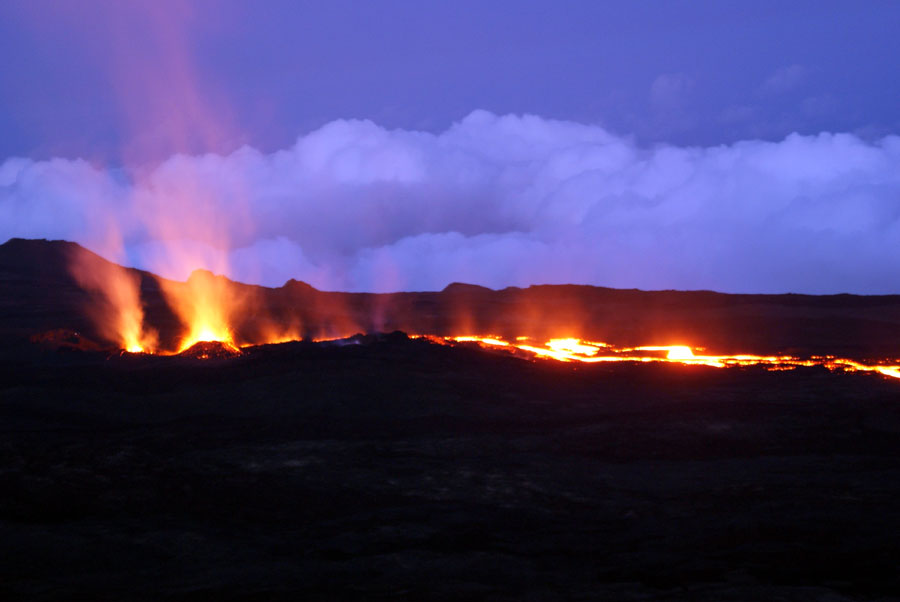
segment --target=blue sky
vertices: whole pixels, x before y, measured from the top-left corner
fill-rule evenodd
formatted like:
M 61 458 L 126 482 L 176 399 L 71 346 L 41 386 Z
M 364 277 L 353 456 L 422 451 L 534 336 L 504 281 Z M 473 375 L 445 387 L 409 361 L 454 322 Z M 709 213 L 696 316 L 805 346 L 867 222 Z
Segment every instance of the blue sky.
M 900 293 L 900 79 L 900 2 L 557 1 L 345 2 L 166 0 L 8 0 L 0 5 L 0 241 L 12 236 L 73 239 L 117 261 L 181 279 L 200 266 L 242 280 L 276 286 L 293 277 L 330 290 L 436 290 L 455 280 L 499 288 L 544 283 L 580 283 L 619 287 L 709 289 L 731 292 Z
M 172 1 L 160 0 L 187 34 L 182 58 L 191 64 L 200 93 L 226 106 L 233 134 L 215 144 L 223 152 L 243 142 L 267 151 L 287 147 L 299 136 L 339 117 L 370 119 L 386 127 L 439 132 L 475 109 L 592 123 L 645 142 L 668 142 L 681 145 L 712 145 L 746 139 L 778 140 L 790 133 L 851 132 L 874 138 L 900 130 L 900 35 L 900 2 L 643 1 L 611 2 L 458 1 L 310 2 L 290 0 L 191 2 L 187 11 Z M 158 102 L 164 102 L 168 63 L 154 59 L 159 43 L 143 18 L 119 18 L 117 38 L 110 32 L 109 1 L 63 0 L 7 0 L 0 10 L 0 156 L 88 155 L 115 158 L 129 136 L 141 136 L 155 124 L 123 127 L 111 65 L 157 83 Z M 185 150 L 170 142 L 157 151 Z

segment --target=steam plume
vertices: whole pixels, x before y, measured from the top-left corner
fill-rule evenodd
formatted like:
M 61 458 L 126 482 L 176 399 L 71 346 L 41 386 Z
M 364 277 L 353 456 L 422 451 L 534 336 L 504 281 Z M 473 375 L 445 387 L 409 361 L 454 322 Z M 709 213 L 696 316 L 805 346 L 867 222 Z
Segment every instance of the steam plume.
M 140 286 L 139 277 L 115 263 L 99 263 L 93 255 L 83 251 L 73 253 L 70 259 L 70 271 L 81 286 L 92 295 L 92 300 L 85 308 L 87 314 L 99 328 L 101 336 L 120 345 L 123 349 L 133 352 L 153 350 L 157 347 L 158 340 L 156 332 L 146 328 L 143 323 L 144 314 L 140 298 Z
M 383 291 L 438 289 L 455 280 L 495 287 L 570 282 L 621 287 L 711 289 L 731 292 L 898 293 L 900 226 L 900 137 L 889 136 L 871 144 L 849 134 L 792 135 L 780 142 L 747 141 L 710 148 L 665 146 L 645 148 L 596 126 L 527 116 L 500 116 L 478 110 L 440 134 L 386 129 L 367 121 L 336 121 L 299 138 L 293 147 L 266 155 L 246 146 L 228 155 L 176 155 L 158 165 L 106 170 L 79 160 L 7 159 L 0 167 L 0 235 L 73 239 L 103 254 L 106 227 L 92 217 L 108 215 L 121 235 L 126 262 L 181 280 L 200 267 L 246 281 L 277 286 L 292 277 L 326 289 Z

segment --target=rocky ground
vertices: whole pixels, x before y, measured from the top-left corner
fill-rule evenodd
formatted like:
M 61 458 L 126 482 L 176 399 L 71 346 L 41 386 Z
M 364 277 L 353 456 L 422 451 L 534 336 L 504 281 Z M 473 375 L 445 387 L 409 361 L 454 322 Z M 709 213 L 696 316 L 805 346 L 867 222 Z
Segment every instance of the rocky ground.
M 582 366 L 525 360 L 393 335 L 344 346 L 298 343 L 255 348 L 236 358 L 210 359 L 108 355 L 100 352 L 48 351 L 34 345 L 0 350 L 0 590 L 3 599 L 190 600 L 404 599 L 409 600 L 893 600 L 900 596 L 900 382 L 872 375 L 831 373 L 813 368 L 786 372 L 659 365 Z

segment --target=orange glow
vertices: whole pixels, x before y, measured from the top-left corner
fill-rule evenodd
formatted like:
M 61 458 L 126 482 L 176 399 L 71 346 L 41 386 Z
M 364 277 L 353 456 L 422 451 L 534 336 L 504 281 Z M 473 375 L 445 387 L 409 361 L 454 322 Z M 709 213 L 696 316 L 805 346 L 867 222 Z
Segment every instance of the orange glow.
M 658 345 L 634 347 L 617 347 L 610 344 L 569 337 L 549 339 L 543 344 L 535 343 L 531 337 L 521 335 L 509 341 L 498 335 L 463 335 L 446 337 L 437 335 L 410 335 L 413 339 L 420 338 L 442 345 L 473 344 L 483 348 L 537 359 L 594 364 L 619 362 L 642 363 L 662 363 L 723 368 L 747 366 L 759 366 L 772 371 L 784 371 L 804 367 L 819 366 L 835 372 L 869 372 L 900 380 L 900 363 L 881 361 L 867 363 L 856 360 L 831 356 L 815 356 L 804 358 L 787 355 L 754 355 L 750 354 L 716 355 L 699 353 L 703 349 L 686 345 Z M 241 347 L 297 341 L 302 339 L 297 329 L 272 330 L 263 334 L 260 340 L 237 342 L 228 325 L 228 315 L 222 311 L 223 303 L 205 303 L 204 291 L 209 292 L 210 282 L 207 278 L 205 286 L 174 289 L 169 300 L 175 299 L 174 308 L 182 310 L 178 313 L 190 327 L 179 343 L 176 353 L 180 353 L 200 342 L 219 342 L 239 354 Z M 133 353 L 158 353 L 155 345 L 148 348 L 139 342 L 132 345 L 122 345 L 123 350 Z M 346 337 L 314 337 L 313 342 L 334 341 Z
M 169 304 L 185 325 L 187 330 L 180 340 L 177 349 L 178 354 L 199 342 L 219 342 L 234 350 L 239 350 L 230 325 L 234 313 L 241 305 L 239 299 L 234 299 L 229 283 L 225 278 L 215 276 L 208 272 L 197 271 L 193 273 L 187 282 L 183 283 L 160 280 L 163 291 Z
M 760 366 L 773 371 L 792 370 L 798 367 L 820 366 L 833 371 L 877 373 L 888 377 L 900 379 L 900 364 L 875 362 L 869 363 L 829 356 L 815 356 L 805 359 L 787 355 L 774 355 L 766 356 L 745 354 L 731 355 L 711 355 L 696 353 L 699 349 L 684 345 L 660 345 L 629 348 L 617 348 L 606 343 L 590 342 L 574 338 L 551 339 L 542 345 L 532 344 L 529 337 L 516 337 L 511 343 L 498 336 L 476 336 L 472 335 L 449 337 L 426 335 L 426 339 L 443 344 L 472 343 L 491 349 L 503 349 L 513 352 L 523 352 L 534 358 L 551 359 L 564 362 L 598 363 L 605 362 L 640 362 L 669 363 L 685 365 L 698 365 L 720 368 L 744 366 Z
M 215 328 L 210 326 L 209 323 L 201 319 L 201 322 L 194 324 L 188 335 L 183 338 L 178 349 L 179 353 L 189 348 L 199 342 L 219 342 L 235 350 L 238 349 L 229 330 L 223 327 Z
M 668 350 L 667 358 L 671 360 L 692 360 L 696 359 L 691 349 L 685 346 L 674 346 Z
M 900 363 L 881 361 L 868 363 L 856 360 L 831 356 L 815 356 L 804 358 L 787 355 L 756 355 L 748 354 L 718 355 L 702 353 L 703 349 L 682 344 L 618 347 L 604 342 L 588 341 L 572 337 L 549 339 L 542 344 L 527 336 L 517 336 L 510 340 L 498 335 L 410 335 L 444 345 L 473 344 L 483 348 L 538 359 L 591 364 L 619 362 L 694 365 L 718 368 L 757 366 L 774 371 L 792 370 L 801 367 L 819 366 L 836 372 L 869 372 L 900 380 Z M 196 272 L 184 283 L 160 280 L 168 301 L 188 329 L 179 342 L 175 353 L 180 353 L 201 342 L 217 342 L 238 353 L 241 347 L 299 341 L 302 337 L 297 326 L 279 329 L 270 325 L 251 340 L 238 341 L 230 325 L 242 309 L 253 306 L 247 299 L 235 299 L 226 279 L 204 272 Z M 117 324 L 123 349 L 131 353 L 158 353 L 155 337 L 147 337 L 140 328 L 142 313 L 132 320 L 132 314 L 120 311 Z M 117 302 L 116 307 L 140 307 L 136 302 L 126 300 Z M 337 340 L 342 336 L 313 337 L 314 342 Z M 135 290 L 132 282 L 124 291 Z M 115 275 L 108 275 L 111 282 L 115 282 Z
M 576 354 L 580 354 L 588 356 L 595 356 L 599 351 L 599 347 L 592 344 L 582 343 L 579 339 L 571 338 L 553 339 L 547 342 L 547 347 L 558 352 L 567 352 Z
M 503 341 L 498 337 L 494 337 L 490 336 L 486 337 L 462 336 L 454 337 L 451 339 L 458 342 L 477 342 L 483 345 L 496 346 L 504 347 L 509 345 L 509 343 Z
M 181 341 L 178 348 L 177 353 L 181 353 L 196 344 L 202 342 L 218 342 L 235 351 L 239 351 L 239 348 L 235 342 L 231 333 L 227 326 L 210 319 L 201 315 Z
M 80 249 L 69 256 L 69 270 L 81 287 L 90 293 L 91 299 L 86 308 L 87 313 L 97 326 L 101 334 L 110 341 L 114 341 L 122 348 L 133 354 L 155 349 L 157 345 L 157 333 L 143 326 L 144 313 L 140 298 L 140 278 L 120 265 L 106 261 L 86 250 Z

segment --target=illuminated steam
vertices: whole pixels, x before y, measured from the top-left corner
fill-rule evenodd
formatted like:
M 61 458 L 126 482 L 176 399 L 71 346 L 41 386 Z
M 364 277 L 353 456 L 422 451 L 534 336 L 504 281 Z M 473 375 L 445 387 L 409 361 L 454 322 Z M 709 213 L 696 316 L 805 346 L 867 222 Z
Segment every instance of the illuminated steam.
M 266 155 L 246 146 L 229 155 L 176 155 L 159 164 L 104 168 L 79 160 L 8 159 L 0 165 L 0 237 L 57 238 L 73 240 L 104 254 L 110 222 L 119 233 L 126 263 L 184 281 L 194 268 L 206 268 L 239 280 L 277 286 L 292 277 L 325 289 L 380 291 L 441 289 L 453 280 L 498 287 L 539 283 L 578 283 L 651 289 L 712 289 L 730 292 L 895 293 L 900 269 L 900 137 L 890 136 L 871 144 L 849 134 L 793 135 L 780 142 L 747 141 L 708 148 L 640 147 L 597 126 L 525 116 L 498 116 L 478 110 L 440 134 L 386 129 L 367 121 L 336 121 L 299 138 L 293 147 Z

